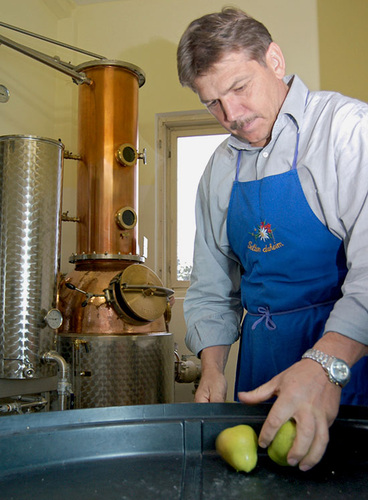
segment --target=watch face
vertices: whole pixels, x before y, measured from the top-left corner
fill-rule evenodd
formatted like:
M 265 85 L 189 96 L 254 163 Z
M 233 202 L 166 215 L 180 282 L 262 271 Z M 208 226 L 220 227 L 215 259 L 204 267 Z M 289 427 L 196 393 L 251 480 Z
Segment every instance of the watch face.
M 349 381 L 350 377 L 350 370 L 347 364 L 341 360 L 337 359 L 332 362 L 330 369 L 331 376 L 339 383 L 341 384 L 345 384 Z

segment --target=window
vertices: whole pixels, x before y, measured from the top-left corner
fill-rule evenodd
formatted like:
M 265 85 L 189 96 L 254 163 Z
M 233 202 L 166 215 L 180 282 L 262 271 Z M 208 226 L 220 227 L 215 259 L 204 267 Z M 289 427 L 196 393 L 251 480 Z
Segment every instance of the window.
M 177 136 L 176 161 L 177 178 L 176 185 L 176 245 L 172 245 L 172 249 L 176 252 L 176 256 L 177 262 L 175 279 L 179 282 L 189 281 L 192 268 L 192 259 L 195 231 L 195 201 L 198 183 L 210 156 L 216 148 L 229 134 L 210 134 L 212 135 L 181 136 Z M 171 258 L 175 259 L 175 252 Z
M 198 183 L 211 154 L 216 148 L 228 135 L 225 131 L 207 111 L 202 111 L 187 113 L 173 113 L 157 116 L 158 151 L 158 197 L 159 203 L 158 212 L 159 216 L 158 227 L 163 230 L 158 239 L 158 257 L 160 261 L 157 267 L 166 285 L 175 290 L 177 295 L 181 290 L 184 294 L 189 282 L 191 269 L 195 230 L 194 206 Z

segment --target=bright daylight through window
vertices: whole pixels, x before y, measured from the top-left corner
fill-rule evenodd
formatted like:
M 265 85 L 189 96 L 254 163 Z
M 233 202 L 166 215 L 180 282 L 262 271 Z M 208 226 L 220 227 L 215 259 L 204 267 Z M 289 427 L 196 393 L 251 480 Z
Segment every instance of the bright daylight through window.
M 177 281 L 186 281 L 190 279 L 190 275 L 193 263 L 193 252 L 195 232 L 195 200 L 198 184 L 201 176 L 211 155 L 216 148 L 229 134 L 217 134 L 213 135 L 209 135 L 178 137 L 177 142 L 177 255 Z

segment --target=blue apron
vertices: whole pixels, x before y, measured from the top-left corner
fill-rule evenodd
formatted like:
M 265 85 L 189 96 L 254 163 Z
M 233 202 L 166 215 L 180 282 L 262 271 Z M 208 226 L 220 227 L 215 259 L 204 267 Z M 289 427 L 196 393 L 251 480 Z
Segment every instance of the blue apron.
M 325 324 L 333 305 L 342 296 L 341 287 L 347 272 L 345 253 L 342 241 L 335 237 L 315 215 L 308 204 L 302 189 L 297 170 L 299 131 L 292 167 L 288 172 L 249 182 L 238 182 L 241 152 L 239 151 L 236 175 L 232 190 L 227 219 L 227 230 L 230 246 L 241 262 L 243 269 L 241 288 L 242 303 L 247 313 L 244 318 L 239 352 L 235 392 L 251 390 L 266 382 L 301 359 L 302 354 L 322 336 Z M 368 404 L 368 358 L 364 357 L 353 367 L 351 380 L 343 390 L 341 402 L 345 404 Z

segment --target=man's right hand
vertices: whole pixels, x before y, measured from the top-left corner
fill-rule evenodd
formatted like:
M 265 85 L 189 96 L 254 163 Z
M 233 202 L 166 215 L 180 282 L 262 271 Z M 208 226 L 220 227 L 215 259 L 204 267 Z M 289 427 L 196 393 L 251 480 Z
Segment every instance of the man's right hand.
M 197 390 L 195 394 L 195 402 L 199 403 L 216 402 L 225 402 L 227 394 L 227 382 L 225 377 L 222 373 L 218 372 L 214 372 L 213 374 L 206 377 L 202 376 Z
M 201 403 L 210 402 L 225 402 L 227 394 L 227 382 L 224 375 L 224 371 L 231 346 L 221 345 L 219 346 L 212 346 L 204 349 L 201 353 L 201 379 L 197 390 L 195 394 L 195 402 Z

